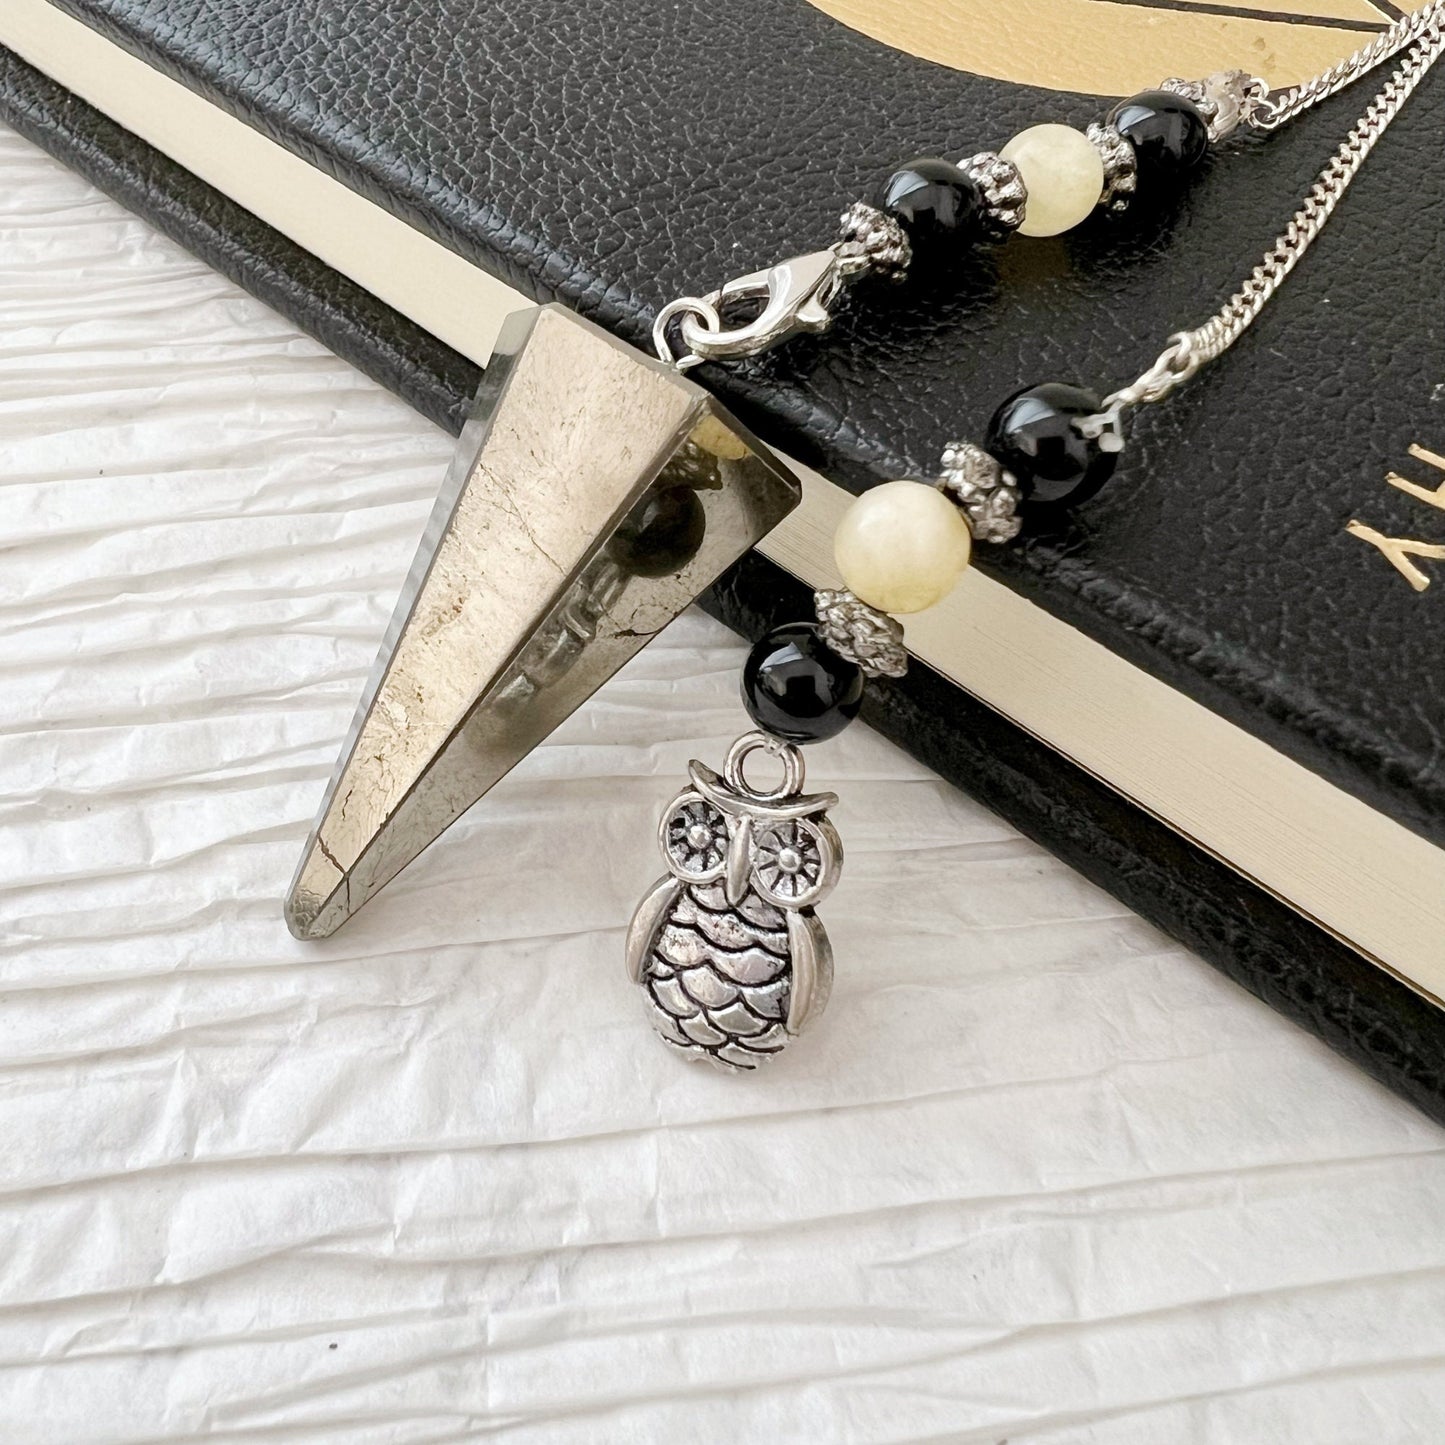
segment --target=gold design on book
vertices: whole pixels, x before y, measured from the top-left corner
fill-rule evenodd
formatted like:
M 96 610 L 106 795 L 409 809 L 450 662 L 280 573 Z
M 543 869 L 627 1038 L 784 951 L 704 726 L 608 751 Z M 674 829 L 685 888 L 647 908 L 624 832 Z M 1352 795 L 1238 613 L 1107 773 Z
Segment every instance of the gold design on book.
M 1165 3 L 1103 3 L 1099 0 L 1014 0 L 993 4 L 975 0 L 808 0 L 836 21 L 893 49 L 960 70 L 1049 89 L 1118 96 L 1152 85 L 1165 75 L 1202 75 L 1236 66 L 1264 76 L 1276 87 L 1294 84 L 1337 63 L 1390 23 L 1397 9 L 1363 0 L 1170 0 Z M 1420 8 L 1427 0 L 1407 0 L 1402 9 Z
M 1431 489 L 1409 480 L 1398 473 L 1390 472 L 1386 479 L 1389 484 L 1434 507 L 1445 510 L 1445 480 L 1435 488 Z M 1408 453 L 1414 458 L 1445 472 L 1445 457 L 1418 445 L 1411 445 Z
M 1375 546 L 1410 583 L 1417 592 L 1422 592 L 1429 587 L 1431 578 L 1409 560 L 1411 556 L 1445 561 L 1445 545 L 1428 544 L 1414 539 L 1388 537 L 1356 519 L 1347 524 L 1347 532 Z
M 1351 520 L 1345 529 L 1348 533 L 1374 546 L 1406 579 L 1417 592 L 1424 592 L 1430 585 L 1431 577 L 1412 562 L 1411 557 L 1433 560 L 1445 560 L 1445 545 L 1430 544 L 1416 539 L 1385 536 L 1377 530 L 1357 520 Z M 1433 489 L 1421 485 L 1393 471 L 1385 477 L 1388 484 L 1440 510 L 1445 510 L 1445 480 Z M 1418 444 L 1411 444 L 1408 455 L 1445 473 L 1445 457 Z

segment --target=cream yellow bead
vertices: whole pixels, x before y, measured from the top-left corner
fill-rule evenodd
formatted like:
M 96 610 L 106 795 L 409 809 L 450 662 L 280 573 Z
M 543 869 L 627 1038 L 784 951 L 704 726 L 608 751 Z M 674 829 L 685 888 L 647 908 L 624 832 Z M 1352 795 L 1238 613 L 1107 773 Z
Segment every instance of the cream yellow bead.
M 878 485 L 854 500 L 836 529 L 834 541 L 835 560 L 846 587 L 865 603 L 889 613 L 904 614 L 922 611 L 939 601 L 952 589 L 971 558 L 971 534 L 966 520 L 957 507 L 935 487 L 919 481 L 901 480 Z
M 1017 167 L 1028 194 L 1023 222 L 1019 228 L 1022 234 L 1040 237 L 1058 235 L 1083 222 L 1092 212 L 1101 198 L 1105 183 L 1103 159 L 1098 149 L 1084 133 L 1063 124 L 1041 124 L 1020 132 L 998 153 Z

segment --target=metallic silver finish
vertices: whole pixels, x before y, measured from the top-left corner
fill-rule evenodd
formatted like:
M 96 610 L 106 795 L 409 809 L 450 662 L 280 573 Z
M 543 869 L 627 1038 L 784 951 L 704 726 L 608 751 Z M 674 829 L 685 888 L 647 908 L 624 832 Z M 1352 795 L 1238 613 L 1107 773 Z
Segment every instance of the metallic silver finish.
M 653 943 L 675 905 L 680 892 L 679 882 L 673 875 L 666 875 L 655 883 L 649 890 L 635 912 L 629 926 L 625 947 L 625 958 L 628 976 L 631 983 L 642 985 L 648 967 Z
M 831 248 L 788 259 L 763 270 L 732 279 L 703 298 L 682 298 L 668 304 L 654 328 L 654 340 L 660 357 L 683 369 L 702 361 L 738 360 L 761 353 L 802 332 L 825 332 L 833 320 L 829 310 L 847 280 L 837 251 Z M 680 316 L 679 334 L 684 350 L 675 360 L 667 327 L 673 315 Z M 729 325 L 729 313 L 742 309 L 749 312 L 748 320 Z
M 734 1072 L 754 1069 L 776 1054 L 823 1012 L 832 986 L 833 959 L 826 931 L 813 910 L 835 885 L 843 863 L 842 843 L 826 814 L 838 801 L 833 793 L 803 794 L 804 764 L 798 748 L 756 731 L 740 737 L 729 752 L 722 777 L 698 761 L 690 762 L 691 785 L 675 798 L 663 815 L 658 834 L 669 873 L 650 888 L 632 919 L 626 942 L 627 976 L 645 991 L 651 1023 L 666 1044 L 687 1058 Z M 776 787 L 759 789 L 746 782 L 745 763 L 759 750 L 782 762 L 785 776 Z
M 1372 41 L 1324 72 L 1298 85 L 1279 92 L 1260 96 L 1245 118 L 1245 123 L 1258 130 L 1271 131 L 1345 88 L 1389 59 L 1434 34 L 1445 19 L 1445 0 L 1434 0 L 1429 4 L 1401 17 Z
M 1099 203 L 1101 208 L 1117 214 L 1126 210 L 1137 189 L 1137 162 L 1133 145 L 1111 125 L 1092 123 L 1087 127 L 1086 135 L 1100 153 L 1104 166 L 1105 185 Z
M 1016 480 L 990 453 L 970 442 L 952 442 L 945 447 L 941 458 L 943 471 L 937 485 L 964 513 L 976 540 L 993 543 L 1008 542 L 1018 535 L 1022 524 L 1017 514 L 1021 496 Z
M 815 611 L 823 640 L 838 655 L 853 662 L 869 677 L 902 677 L 908 669 L 909 657 L 905 647 L 903 626 L 890 615 L 863 602 L 848 590 L 819 589 L 814 596 Z
M 330 934 L 424 849 L 799 502 L 800 484 L 703 389 L 559 306 L 519 313 L 507 322 L 390 626 L 286 902 L 287 923 L 299 938 Z M 611 540 L 661 487 L 691 487 L 703 509 L 704 532 L 698 549 L 663 576 L 634 575 L 615 558 Z
M 1011 162 L 992 152 L 984 152 L 959 160 L 958 165 L 979 187 L 984 203 L 982 222 L 986 233 L 995 239 L 1004 240 L 1021 225 L 1026 214 L 1027 190 L 1018 168 Z
M 785 1027 L 790 1037 L 797 1037 L 823 1011 L 831 993 L 834 966 L 831 945 L 823 925 L 811 910 L 790 910 L 785 912 L 790 952 L 793 961 L 792 981 Z
M 1162 81 L 1159 89 L 1183 96 L 1195 104 L 1207 123 L 1209 139 L 1212 144 L 1218 144 L 1234 133 L 1241 124 L 1247 123 L 1256 108 L 1268 93 L 1268 84 L 1261 78 L 1238 69 L 1215 72 L 1201 80 L 1186 80 L 1175 77 Z
M 707 361 L 739 360 L 762 353 L 801 333 L 820 333 L 832 326 L 832 308 L 848 286 L 871 273 L 898 281 L 905 274 L 912 257 L 911 243 L 901 225 L 887 213 L 857 202 L 841 215 L 839 240 L 826 249 L 790 258 L 767 268 L 731 280 L 703 297 L 679 297 L 663 308 L 654 322 L 653 341 L 658 358 L 683 371 Z
M 683 372 L 703 363 L 705 356 L 687 352 L 677 356 L 674 350 L 669 330 L 679 317 L 690 316 L 711 333 L 721 333 L 722 321 L 716 310 L 705 299 L 693 297 L 681 297 L 670 302 L 661 309 L 655 319 L 652 334 L 653 345 L 658 359 L 673 366 L 676 371 Z
M 895 281 L 902 280 L 911 262 L 912 254 L 911 242 L 901 223 L 885 212 L 863 202 L 854 202 L 840 217 L 840 239 L 834 246 L 845 279 L 849 281 L 870 273 Z
M 751 731 L 734 740 L 726 757 L 722 779 L 705 766 L 700 764 L 690 770 L 695 784 L 723 807 L 738 794 L 746 793 L 752 800 L 773 805 L 776 817 L 792 819 L 816 811 L 818 799 L 801 793 L 805 778 L 805 762 L 799 748 L 762 731 Z M 760 789 L 746 782 L 744 771 L 748 758 L 759 751 L 781 763 L 783 777 L 773 789 Z M 827 806 L 836 805 L 836 797 L 829 795 Z
M 1160 402 L 1209 363 L 1221 356 L 1243 335 L 1313 244 L 1377 143 L 1426 74 L 1445 51 L 1445 0 L 1438 0 L 1417 15 L 1432 14 L 1432 24 L 1405 27 L 1416 34 L 1418 42 L 1371 103 L 1313 185 L 1306 200 L 1245 282 L 1217 313 L 1196 329 L 1173 333 L 1164 351 L 1135 381 L 1106 396 L 1099 414 L 1079 424 L 1080 430 L 1116 450 L 1122 444 L 1121 417 L 1132 407 Z

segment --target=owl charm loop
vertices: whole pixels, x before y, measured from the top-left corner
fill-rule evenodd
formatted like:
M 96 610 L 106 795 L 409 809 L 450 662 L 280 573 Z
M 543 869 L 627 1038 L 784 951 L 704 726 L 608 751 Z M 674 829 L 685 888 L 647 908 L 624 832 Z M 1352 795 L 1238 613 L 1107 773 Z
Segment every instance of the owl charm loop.
M 780 1051 L 825 1009 L 834 971 L 830 942 L 813 909 L 835 886 L 843 861 L 842 843 L 826 814 L 837 802 L 836 794 L 803 794 L 804 764 L 797 746 L 754 731 L 738 739 L 729 752 L 722 777 L 696 759 L 689 764 L 691 781 L 662 815 L 658 838 L 669 872 L 652 887 L 634 914 L 627 938 L 628 975 L 646 994 L 652 1025 L 666 1044 L 684 1056 L 732 1072 L 753 1070 Z M 752 789 L 742 774 L 746 757 L 763 749 L 784 763 L 783 784 L 769 792 Z
M 745 793 L 757 802 L 768 803 L 784 801 L 800 793 L 804 782 L 805 769 L 802 755 L 798 748 L 781 739 L 760 731 L 753 731 L 738 738 L 730 748 L 724 766 L 724 778 L 728 786 L 741 795 Z M 760 750 L 781 761 L 784 776 L 776 789 L 760 791 L 747 785 L 742 769 L 749 756 Z

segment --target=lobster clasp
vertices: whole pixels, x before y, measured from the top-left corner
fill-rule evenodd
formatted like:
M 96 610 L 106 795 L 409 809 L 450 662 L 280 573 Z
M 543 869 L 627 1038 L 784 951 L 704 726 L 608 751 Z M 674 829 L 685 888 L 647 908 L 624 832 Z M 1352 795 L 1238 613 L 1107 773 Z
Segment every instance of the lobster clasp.
M 658 318 L 659 352 L 664 352 L 666 326 L 674 316 L 680 315 L 679 335 L 687 353 L 675 361 L 681 369 L 705 361 L 734 360 L 756 355 L 801 332 L 821 333 L 831 325 L 830 307 L 844 286 L 845 278 L 839 255 L 831 248 L 784 260 L 770 267 L 732 280 L 703 298 L 684 298 L 668 307 Z M 728 312 L 759 303 L 762 307 L 745 322 L 727 325 Z

